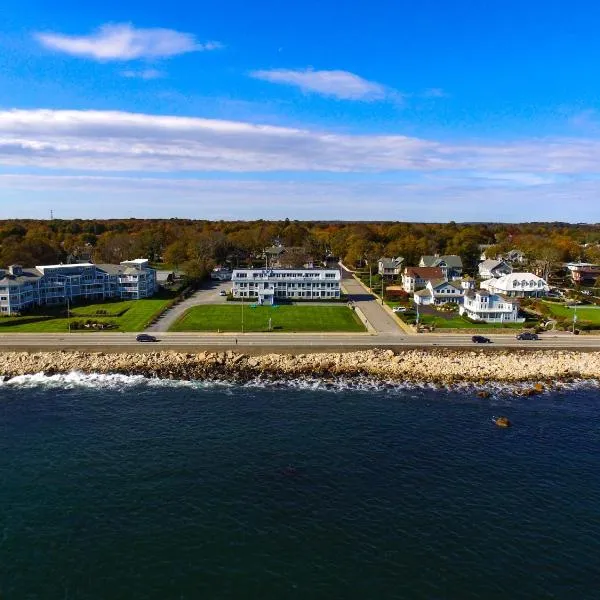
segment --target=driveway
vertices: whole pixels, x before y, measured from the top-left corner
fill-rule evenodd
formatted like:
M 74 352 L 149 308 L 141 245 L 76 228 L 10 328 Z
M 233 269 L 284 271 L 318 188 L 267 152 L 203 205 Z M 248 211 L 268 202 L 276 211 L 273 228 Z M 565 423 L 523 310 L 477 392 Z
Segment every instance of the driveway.
M 357 281 L 354 278 L 350 272 L 342 268 L 342 284 L 346 291 L 349 300 L 359 307 L 378 334 L 403 335 L 407 335 L 401 329 L 397 323 L 379 303 L 377 299 L 371 294 Z
M 220 282 L 218 281 L 210 281 L 204 283 L 202 288 L 198 290 L 188 298 L 165 312 L 157 322 L 146 329 L 145 332 L 165 332 L 190 308 L 197 305 L 216 304 L 224 304 L 227 302 L 226 297 L 219 295 L 221 291 L 229 291 L 231 288 L 231 281 Z

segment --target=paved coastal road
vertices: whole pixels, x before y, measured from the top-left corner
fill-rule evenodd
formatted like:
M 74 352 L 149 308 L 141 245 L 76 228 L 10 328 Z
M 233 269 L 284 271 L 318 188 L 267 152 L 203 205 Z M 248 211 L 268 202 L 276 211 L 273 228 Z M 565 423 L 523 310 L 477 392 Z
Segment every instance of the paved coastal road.
M 393 336 L 399 336 L 406 335 L 401 329 L 396 320 L 380 305 L 375 297 L 371 294 L 354 278 L 350 272 L 342 267 L 342 284 L 350 300 L 359 307 L 377 333 Z
M 395 334 L 314 334 L 252 333 L 241 335 L 225 334 L 171 333 L 156 333 L 159 341 L 155 343 L 139 343 L 135 341 L 135 334 L 121 333 L 28 334 L 24 333 L 0 335 L 0 351 L 19 350 L 35 351 L 42 350 L 122 351 L 143 352 L 172 349 L 185 351 L 204 350 L 234 350 L 259 353 L 276 352 L 307 353 L 313 351 L 347 351 L 377 347 L 398 349 L 407 348 L 447 347 L 490 350 L 508 348 L 535 349 L 573 349 L 600 351 L 600 336 L 546 335 L 538 341 L 517 341 L 513 335 L 490 335 L 493 344 L 472 344 L 470 335 L 438 334 L 401 335 Z

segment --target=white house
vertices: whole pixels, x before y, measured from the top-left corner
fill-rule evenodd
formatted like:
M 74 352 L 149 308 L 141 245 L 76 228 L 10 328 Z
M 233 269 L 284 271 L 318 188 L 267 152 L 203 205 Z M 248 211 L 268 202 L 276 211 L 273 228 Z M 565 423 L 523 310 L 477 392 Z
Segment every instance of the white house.
M 403 272 L 402 279 L 403 288 L 406 292 L 410 293 L 425 287 L 428 281 L 433 280 L 444 279 L 442 269 L 438 267 L 406 267 Z
M 548 293 L 549 287 L 546 281 L 534 274 L 530 273 L 516 272 L 496 278 L 492 278 L 481 282 L 481 287 L 491 293 L 504 295 L 510 297 L 539 297 Z
M 137 259 L 122 262 L 118 265 L 83 263 L 36 266 L 35 268 L 24 268 L 18 265 L 11 265 L 7 270 L 0 270 L 0 314 L 9 315 L 22 312 L 33 306 L 64 304 L 68 301 L 75 302 L 82 300 L 100 300 L 108 298 L 139 299 L 151 296 L 157 291 L 156 271 L 148 266 L 148 259 Z
M 381 257 L 378 262 L 378 273 L 383 276 L 394 277 L 398 277 L 401 273 L 402 265 L 404 261 L 404 257 L 391 257 L 393 258 Z
M 499 277 L 512 273 L 512 266 L 503 260 L 486 259 L 479 263 L 478 268 L 479 274 L 482 279 L 487 279 Z
M 476 291 L 469 291 L 465 294 L 463 303 L 459 308 L 459 314 L 464 315 L 472 319 L 489 323 L 501 323 L 505 322 L 520 323 L 524 322 L 525 318 L 519 318 L 519 305 L 517 299 L 512 299 L 480 289 Z
M 273 304 L 276 298 L 295 299 L 324 300 L 340 298 L 341 288 L 341 277 L 339 269 L 234 269 L 232 275 L 232 293 L 234 298 L 245 298 L 255 301 L 260 304 Z
M 413 297 L 415 304 L 422 305 L 441 305 L 449 303 L 461 304 L 465 291 L 460 282 L 450 282 L 443 280 L 428 281 L 425 289 L 420 290 L 415 292 Z

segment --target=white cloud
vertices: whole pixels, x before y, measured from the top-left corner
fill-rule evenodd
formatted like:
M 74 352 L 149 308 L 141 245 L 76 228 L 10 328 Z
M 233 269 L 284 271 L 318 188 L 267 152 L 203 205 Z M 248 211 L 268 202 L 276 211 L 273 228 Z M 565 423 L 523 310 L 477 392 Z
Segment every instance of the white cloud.
M 130 24 L 105 24 L 91 34 L 79 36 L 56 33 L 39 33 L 35 34 L 36 39 L 45 47 L 72 55 L 84 57 L 105 61 L 125 61 L 137 59 L 149 59 L 166 58 L 189 52 L 218 49 L 222 47 L 221 43 L 212 41 L 200 44 L 193 35 L 169 29 L 157 28 L 137 29 Z
M 509 179 L 514 183 L 539 185 L 541 179 L 530 174 L 560 175 L 600 173 L 600 139 L 589 138 L 535 139 L 489 143 L 478 141 L 456 143 L 396 135 L 354 135 L 307 129 L 253 124 L 248 122 L 103 111 L 10 110 L 0 112 L 0 164 L 17 166 L 88 171 L 189 172 L 415 172 L 470 172 L 482 179 Z
M 311 92 L 326 96 L 330 96 L 340 99 L 370 101 L 392 98 L 399 100 L 401 96 L 398 92 L 376 82 L 370 81 L 350 72 L 338 70 L 324 70 L 318 71 L 311 69 L 296 70 L 288 69 L 274 69 L 272 70 L 258 70 L 250 73 L 251 77 L 271 82 L 295 86 L 306 92 Z
M 128 78 L 134 78 L 146 80 L 150 80 L 154 79 L 163 78 L 165 75 L 165 73 L 159 70 L 155 69 L 145 69 L 141 70 L 126 70 L 121 72 L 121 76 Z
M 422 94 L 423 97 L 430 98 L 443 98 L 448 96 L 448 95 L 443 89 L 439 88 L 430 88 L 425 90 Z

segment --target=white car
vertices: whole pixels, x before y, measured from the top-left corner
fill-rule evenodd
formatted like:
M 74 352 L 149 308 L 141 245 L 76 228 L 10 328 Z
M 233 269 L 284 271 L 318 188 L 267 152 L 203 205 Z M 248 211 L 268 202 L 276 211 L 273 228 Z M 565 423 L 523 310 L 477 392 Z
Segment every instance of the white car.
M 407 309 L 407 307 L 399 306 L 393 307 L 393 312 L 405 312 Z
M 221 290 L 219 293 L 220 296 L 227 296 L 227 292 L 225 290 Z

